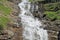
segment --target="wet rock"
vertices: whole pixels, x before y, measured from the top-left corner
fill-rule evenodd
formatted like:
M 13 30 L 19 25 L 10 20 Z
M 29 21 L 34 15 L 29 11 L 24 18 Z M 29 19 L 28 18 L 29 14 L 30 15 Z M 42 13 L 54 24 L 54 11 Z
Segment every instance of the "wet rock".
M 17 16 L 18 16 L 19 13 L 17 12 L 13 12 L 12 15 Z
M 53 18 L 55 19 L 51 19 L 51 21 L 54 21 L 58 18 Z
M 9 30 L 4 30 L 0 35 L 0 40 L 9 40 L 9 38 L 12 38 L 14 34 L 15 33 Z
M 43 18 L 46 17 L 46 14 L 43 14 Z
M 36 17 L 43 21 L 41 21 L 43 23 L 44 27 L 43 28 L 48 31 L 48 35 L 49 35 L 49 40 L 58 40 L 58 36 L 57 35 L 58 35 L 58 31 L 60 31 L 60 20 L 56 20 L 56 18 L 53 19 L 50 19 L 46 16 L 46 14 L 43 13 L 44 12 L 43 7 L 41 7 L 41 4 L 39 3 L 37 5 L 39 5 L 39 8 L 38 8 L 39 10 L 38 11 L 35 11 L 33 12 L 34 17 Z M 43 5 L 42 6 L 43 6 Z M 43 11 L 43 12 L 42 12 Z
M 60 40 L 60 32 L 59 30 L 58 36 L 58 40 Z
M 19 27 L 19 24 L 18 23 L 8 23 L 8 26 L 10 26 L 14 28 L 17 27 L 15 28 Z
M 18 17 L 17 21 L 20 27 L 21 25 L 22 27 L 21 19 L 22 18 Z
M 13 32 L 9 30 L 7 30 L 8 34 L 8 38 L 10 39 L 14 36 L 14 32 Z
M 48 31 L 49 37 L 48 35 L 49 39 L 50 40 L 58 40 L 58 35 L 57 37 L 58 33 L 57 31 L 49 30 Z
M 58 32 L 60 31 L 60 27 L 59 24 L 60 26 L 60 21 L 59 20 L 53 21 L 42 20 L 43 24 L 45 25 L 44 29 L 48 31 L 49 39 L 50 40 L 58 40 Z
M 60 20 L 56 20 L 54 23 L 56 24 L 54 25 L 58 25 L 56 26 L 60 25 Z

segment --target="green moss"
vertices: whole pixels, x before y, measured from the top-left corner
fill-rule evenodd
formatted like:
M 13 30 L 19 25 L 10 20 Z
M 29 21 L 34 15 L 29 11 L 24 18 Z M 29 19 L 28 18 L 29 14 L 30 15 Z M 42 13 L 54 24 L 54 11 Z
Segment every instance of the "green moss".
M 60 14 L 60 10 L 59 11 L 58 9 L 57 14 Z
M 57 19 L 60 20 L 60 16 L 57 16 Z
M 54 19 L 57 18 L 55 19 L 60 20 L 60 10 L 56 12 L 49 11 L 45 11 L 46 16 L 50 19 Z
M 2 27 L 8 27 L 6 26 L 8 21 L 9 21 L 9 19 L 3 16 L 1 16 L 0 19 L 0 25 L 4 26 Z
M 45 0 L 28 0 L 31 2 L 43 1 Z
M 3 30 L 3 25 L 0 24 L 0 31 Z
M 0 0 L 1 2 L 6 1 L 8 0 Z
M 0 18 L 0 28 L 2 26 L 4 28 L 8 27 L 7 26 L 7 24 L 10 19 L 8 17 L 9 14 L 10 16 L 11 8 L 6 5 L 5 4 L 7 0 L 0 0 L 0 15 L 1 13 Z
M 56 18 L 56 12 L 54 12 L 46 11 L 45 13 L 49 19 L 53 19 Z
M 60 20 L 60 10 L 58 10 L 57 13 L 57 19 Z
M 55 10 L 56 6 L 57 8 L 57 3 L 52 3 L 48 4 L 45 4 L 44 6 L 45 10 Z
M 55 2 L 57 3 L 52 3 L 44 4 L 45 11 L 46 10 L 53 10 L 60 9 L 60 2 Z
M 1 10 L 4 14 L 5 15 L 9 15 L 11 11 L 11 9 L 10 8 L 5 6 L 2 4 L 0 4 L 0 12 Z

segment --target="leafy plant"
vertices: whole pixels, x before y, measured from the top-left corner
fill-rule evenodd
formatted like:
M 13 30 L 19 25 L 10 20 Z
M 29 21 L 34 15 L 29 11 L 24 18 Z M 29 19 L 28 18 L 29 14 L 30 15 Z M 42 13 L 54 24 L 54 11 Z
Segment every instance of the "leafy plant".
M 45 10 L 55 10 L 56 6 L 57 8 L 57 3 L 53 3 L 55 4 L 51 3 L 49 4 L 45 4 L 44 6 Z
M 9 7 L 5 7 L 3 4 L 0 4 L 0 12 L 1 10 L 4 14 L 5 15 L 9 15 L 11 10 Z
M 56 12 L 54 12 L 46 11 L 45 13 L 49 19 L 53 19 L 56 18 Z
M 4 28 L 7 27 L 7 25 L 6 27 L 8 20 L 9 22 L 9 19 L 3 16 L 1 16 L 0 19 L 0 23 Z
M 31 2 L 43 1 L 45 0 L 28 0 Z
M 59 10 L 55 12 L 49 11 L 45 11 L 46 17 L 50 19 L 52 19 L 50 20 L 57 18 L 55 19 L 60 20 L 60 10 Z

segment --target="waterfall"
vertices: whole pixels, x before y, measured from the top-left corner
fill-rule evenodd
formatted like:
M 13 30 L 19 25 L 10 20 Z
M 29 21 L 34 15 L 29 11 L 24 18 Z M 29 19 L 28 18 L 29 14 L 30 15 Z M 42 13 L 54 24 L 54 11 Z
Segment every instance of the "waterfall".
M 22 2 L 17 5 L 19 6 L 21 10 L 20 9 L 21 14 L 20 12 L 19 16 L 21 19 L 21 21 L 23 29 L 23 40 L 48 40 L 48 35 L 47 30 L 45 30 L 42 28 L 40 28 L 42 25 L 41 21 L 38 20 L 38 18 L 34 18 L 34 17 L 30 11 L 31 7 L 31 2 L 30 4 L 29 0 L 22 0 Z M 34 9 L 33 7 L 32 11 Z

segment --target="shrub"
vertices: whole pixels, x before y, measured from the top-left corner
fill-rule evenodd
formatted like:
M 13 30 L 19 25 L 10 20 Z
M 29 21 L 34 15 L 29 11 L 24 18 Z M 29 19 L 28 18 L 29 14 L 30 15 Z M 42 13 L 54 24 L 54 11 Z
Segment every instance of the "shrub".
M 9 19 L 3 16 L 1 16 L 0 19 L 0 23 L 5 29 L 7 27 L 7 23 L 9 20 Z
M 60 10 L 58 10 L 57 13 L 57 19 L 60 20 Z
M 6 7 L 2 4 L 0 4 L 0 11 L 2 11 L 4 15 L 9 15 L 11 11 L 12 10 L 8 7 Z
M 44 6 L 45 10 L 55 10 L 55 9 L 57 6 L 57 4 L 49 3 L 51 4 L 45 4 Z
M 43 1 L 45 0 L 28 0 L 31 2 Z
M 0 30 L 3 30 L 3 27 L 0 23 Z
M 55 12 L 49 11 L 45 11 L 46 17 L 52 20 L 56 18 L 58 20 L 60 20 L 60 10 L 59 10 Z
M 56 12 L 46 11 L 45 10 L 46 17 L 52 20 L 56 18 Z

